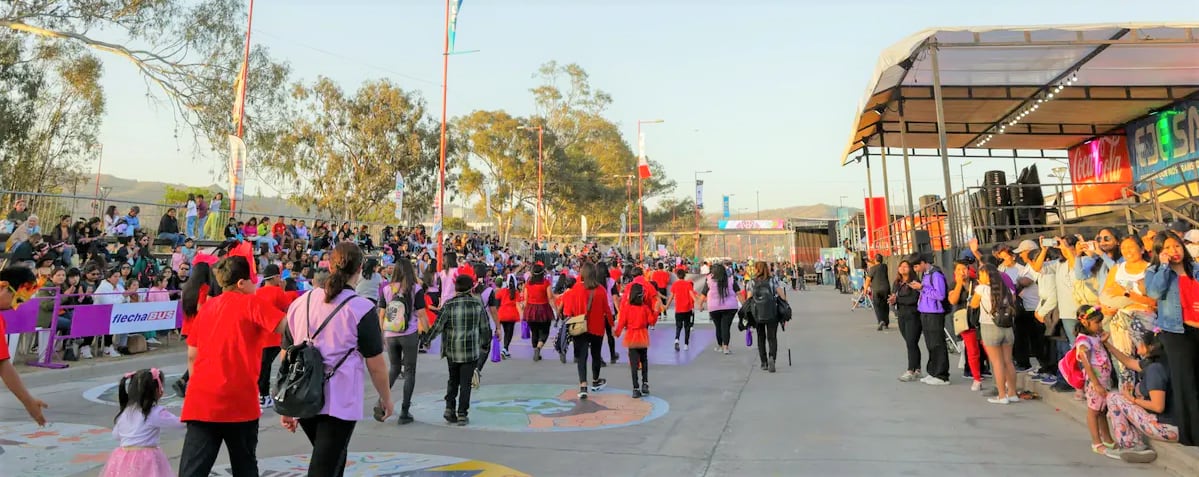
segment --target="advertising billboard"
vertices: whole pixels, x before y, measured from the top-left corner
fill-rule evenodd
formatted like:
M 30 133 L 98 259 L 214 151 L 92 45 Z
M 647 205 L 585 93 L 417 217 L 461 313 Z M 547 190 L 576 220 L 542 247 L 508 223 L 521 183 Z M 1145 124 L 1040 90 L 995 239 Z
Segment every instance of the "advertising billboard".
M 1169 108 L 1128 124 L 1126 130 L 1131 159 L 1133 178 L 1137 183 L 1137 192 L 1147 192 L 1150 188 L 1149 183 L 1142 183 L 1143 179 L 1151 178 L 1162 186 L 1173 186 L 1197 179 L 1193 164 L 1187 164 L 1177 168 L 1178 163 L 1199 158 L 1199 99 L 1179 103 Z
M 1124 189 L 1133 184 L 1133 174 L 1130 163 L 1128 143 L 1125 136 L 1104 136 L 1070 148 L 1068 152 L 1070 177 L 1073 187 L 1073 197 L 1075 205 L 1100 205 L 1122 198 Z

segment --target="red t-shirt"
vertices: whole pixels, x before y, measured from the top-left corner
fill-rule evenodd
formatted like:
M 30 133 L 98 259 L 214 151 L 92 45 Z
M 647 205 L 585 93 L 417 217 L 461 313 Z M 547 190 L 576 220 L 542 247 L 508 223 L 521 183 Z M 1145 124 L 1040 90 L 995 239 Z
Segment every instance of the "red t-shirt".
M 609 277 L 619 282 L 622 274 L 621 270 L 614 267 L 609 269 Z
M 294 292 L 288 292 L 277 286 L 263 286 L 258 288 L 255 295 L 264 301 L 266 305 L 277 309 L 286 314 L 291 304 L 296 298 L 298 294 Z M 281 334 L 271 333 L 264 336 L 265 340 L 262 345 L 263 348 L 281 346 Z
M 283 223 L 278 223 L 278 222 L 272 225 L 272 234 L 278 237 L 284 236 L 286 232 L 286 225 Z
M 1199 327 L 1199 309 L 1195 309 L 1199 306 L 1199 282 L 1190 277 L 1183 276 L 1179 278 L 1180 301 L 1182 305 L 1183 322 L 1191 326 Z
M 458 267 L 458 275 L 463 275 L 470 276 L 473 280 L 477 281 L 477 276 L 473 266 L 468 264 L 464 264 Z
M 694 296 L 693 298 L 694 284 L 689 280 L 678 280 L 670 287 L 670 291 L 673 295 L 676 306 L 675 313 L 689 312 L 693 310 L 694 304 Z
M 6 332 L 6 323 L 2 315 L 0 315 L 0 362 L 8 360 L 11 358 L 7 341 Z
M 500 300 L 500 305 L 498 311 L 498 318 L 500 322 L 518 322 L 520 319 L 520 312 L 517 303 L 523 299 L 523 294 L 518 290 L 513 297 L 507 288 L 501 288 L 496 293 L 496 297 Z
M 527 303 L 530 304 L 549 304 L 548 291 L 550 285 L 549 281 L 546 280 L 537 284 L 530 283 L 526 285 Z
M 261 350 L 267 334 L 272 334 L 285 315 L 257 296 L 228 290 L 219 296 L 209 299 L 197 314 L 187 339 L 188 346 L 198 348 L 181 415 L 182 421 L 225 422 L 245 422 L 260 418 L 257 383 L 261 365 Z
M 639 276 L 630 283 L 626 284 L 623 290 L 621 305 L 622 314 L 625 306 L 632 306 L 627 302 L 631 292 L 631 288 L 633 284 L 641 284 L 643 289 L 644 297 L 643 306 L 650 306 L 658 300 L 658 293 L 655 287 L 648 282 L 643 276 Z
M 657 287 L 661 289 L 667 289 L 670 283 L 670 273 L 664 270 L 655 270 L 651 276 L 652 280 Z

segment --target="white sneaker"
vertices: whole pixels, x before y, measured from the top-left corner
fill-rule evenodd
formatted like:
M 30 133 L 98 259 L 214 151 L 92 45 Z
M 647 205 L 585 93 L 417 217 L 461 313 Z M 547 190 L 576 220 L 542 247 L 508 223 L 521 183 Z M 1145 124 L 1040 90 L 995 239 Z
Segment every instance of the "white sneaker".
M 90 345 L 85 345 L 80 347 L 79 352 L 79 357 L 82 359 L 93 359 L 93 356 Z
M 897 379 L 902 382 L 909 382 L 916 381 L 918 375 L 908 370 Z
M 689 345 L 685 344 L 683 344 L 682 347 L 683 350 L 685 351 L 689 350 Z
M 981 381 L 973 381 L 971 388 L 971 391 L 981 391 Z
M 266 410 L 264 409 L 272 408 L 274 404 L 274 399 L 269 395 L 264 396 L 260 396 L 260 408 Z
M 1020 398 L 1017 396 L 1007 396 L 1007 401 L 1012 404 L 1020 402 Z
M 996 398 L 988 398 L 987 400 L 989 403 L 996 404 L 1006 405 L 1010 403 L 1009 402 L 1006 398 L 994 397 Z
M 930 376 L 925 379 L 925 384 L 936 386 L 940 386 L 949 385 L 951 382 L 936 377 Z
M 121 355 L 120 353 L 116 351 L 113 347 L 109 346 L 104 348 L 104 355 L 108 357 L 120 357 Z
M 154 338 L 150 338 L 146 339 L 146 343 L 152 345 L 161 345 L 162 343 L 156 337 Z

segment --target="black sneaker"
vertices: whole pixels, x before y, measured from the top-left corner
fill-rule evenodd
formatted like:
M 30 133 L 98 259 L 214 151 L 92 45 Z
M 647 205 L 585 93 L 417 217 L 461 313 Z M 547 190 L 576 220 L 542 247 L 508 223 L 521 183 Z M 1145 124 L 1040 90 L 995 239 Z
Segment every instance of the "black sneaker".
M 457 422 L 457 417 L 456 413 L 452 410 L 446 410 L 443 415 L 446 422 L 452 424 Z
M 465 415 L 462 415 L 458 416 L 456 424 L 460 427 L 465 426 L 470 423 L 469 422 L 469 418 Z
M 607 366 L 607 363 L 605 362 L 601 359 L 599 362 L 601 368 L 603 368 Z
M 172 385 L 173 389 L 175 390 L 176 394 L 179 398 L 184 398 L 186 393 L 186 382 L 181 379 L 177 379 Z
M 541 353 L 540 355 L 541 349 L 539 348 L 535 348 L 534 351 L 533 361 L 540 361 L 541 359 Z
M 632 392 L 632 398 L 637 399 L 641 398 L 643 395 L 640 390 L 636 389 L 635 388 Z
M 650 394 L 649 386 L 648 382 L 643 382 L 640 390 L 643 395 L 646 395 Z
M 607 383 L 605 378 L 600 378 L 595 380 L 594 380 L 590 388 L 590 391 L 595 392 L 601 391 L 605 388 Z
M 768 364 L 768 372 L 773 373 L 777 372 L 776 371 L 775 360 L 771 358 Z
M 398 418 L 398 424 L 401 425 L 409 424 L 414 422 L 414 418 L 407 410 L 403 410 Z
M 588 387 L 586 386 L 580 386 L 580 389 L 577 395 L 578 399 L 582 400 L 586 400 L 588 397 Z
M 620 354 L 618 353 L 612 353 L 610 359 L 611 357 L 610 362 L 615 363 L 620 359 Z
M 764 360 L 762 363 L 761 361 L 760 369 L 764 371 L 766 371 L 768 368 L 767 364 Z

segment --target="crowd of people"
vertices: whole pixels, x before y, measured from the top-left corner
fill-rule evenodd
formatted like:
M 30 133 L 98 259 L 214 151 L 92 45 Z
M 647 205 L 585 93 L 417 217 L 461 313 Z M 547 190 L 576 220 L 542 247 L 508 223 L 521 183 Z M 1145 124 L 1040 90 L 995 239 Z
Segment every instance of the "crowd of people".
M 1199 266 L 1199 231 L 1151 230 L 1142 234 L 1124 236 L 1112 228 L 1103 228 L 1089 240 L 1081 235 L 1020 241 L 1015 247 L 1002 243 L 985 252 L 973 240 L 947 274 L 933 264 L 931 255 L 918 253 L 902 259 L 890 279 L 882 256 L 870 258 L 866 285 L 874 300 L 880 330 L 889 326 L 889 314 L 894 311 L 907 351 L 906 368 L 898 380 L 933 385 L 951 384 L 946 335 L 948 323 L 965 348 L 964 377 L 972 383 L 971 390 L 985 392 L 989 403 L 1005 405 L 1036 397 L 1033 392 L 1017 390 L 1017 373 L 1023 373 L 1059 392 L 1073 392 L 1075 399 L 1086 402 L 1092 450 L 1099 455 L 1131 462 L 1149 462 L 1157 458 L 1146 438 L 1199 446 L 1199 305 Z M 928 356 L 922 373 L 919 340 L 923 337 Z M 984 391 L 982 381 L 993 376 L 995 387 Z

